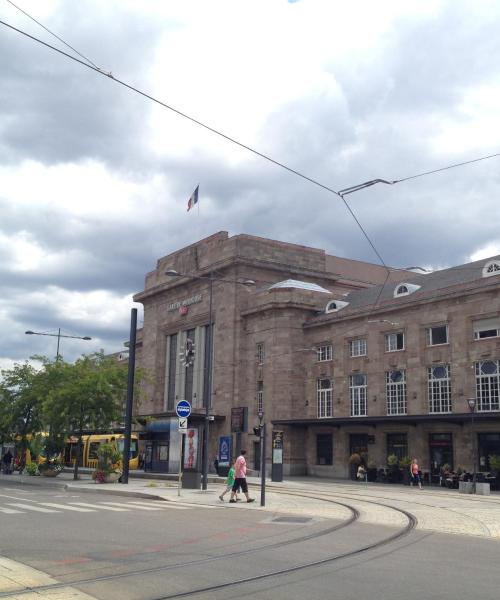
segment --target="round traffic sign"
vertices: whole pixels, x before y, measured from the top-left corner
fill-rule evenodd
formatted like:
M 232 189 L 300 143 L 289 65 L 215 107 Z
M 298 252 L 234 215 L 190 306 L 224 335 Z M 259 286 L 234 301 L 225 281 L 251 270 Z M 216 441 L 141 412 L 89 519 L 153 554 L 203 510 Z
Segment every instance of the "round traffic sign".
M 191 407 L 190 403 L 186 400 L 181 400 L 177 403 L 176 408 L 176 413 L 178 417 L 184 417 L 186 418 L 190 416 L 191 412 Z

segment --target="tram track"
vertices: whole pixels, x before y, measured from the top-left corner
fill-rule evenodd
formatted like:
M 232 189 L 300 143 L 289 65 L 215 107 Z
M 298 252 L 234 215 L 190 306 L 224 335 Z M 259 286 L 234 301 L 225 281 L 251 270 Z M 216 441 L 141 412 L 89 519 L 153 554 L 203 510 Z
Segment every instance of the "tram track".
M 315 490 L 308 493 L 301 490 L 287 490 L 280 493 L 292 497 L 313 499 L 342 506 L 350 511 L 351 516 L 340 524 L 303 536 L 234 552 L 184 562 L 127 571 L 94 577 L 76 579 L 40 586 L 27 587 L 21 590 L 16 590 L 16 595 L 20 596 L 31 593 L 55 590 L 69 586 L 78 587 L 130 577 L 159 573 L 180 569 L 188 568 L 213 562 L 224 561 L 247 555 L 281 548 L 289 545 L 302 543 L 331 534 L 352 525 L 359 520 L 360 512 L 356 507 L 333 498 L 327 494 Z M 406 517 L 407 523 L 392 534 L 382 539 L 344 553 L 324 557 L 320 559 L 257 575 L 194 589 L 187 590 L 164 596 L 152 598 L 151 600 L 167 600 L 211 592 L 258 581 L 328 564 L 382 547 L 406 536 L 414 529 L 417 523 L 416 517 L 407 511 L 387 504 L 368 500 L 362 501 L 393 510 L 402 514 Z M 8 593 L 0 593 L 0 598 L 8 595 Z M 351 498 L 356 501 L 361 501 L 356 498 Z

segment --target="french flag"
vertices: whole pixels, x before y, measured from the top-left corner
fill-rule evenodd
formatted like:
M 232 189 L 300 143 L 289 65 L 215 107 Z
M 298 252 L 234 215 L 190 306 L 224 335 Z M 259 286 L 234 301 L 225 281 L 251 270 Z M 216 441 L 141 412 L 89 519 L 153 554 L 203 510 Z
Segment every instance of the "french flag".
M 199 185 L 198 185 L 188 200 L 187 211 L 187 212 L 191 211 L 189 210 L 198 203 L 198 197 Z

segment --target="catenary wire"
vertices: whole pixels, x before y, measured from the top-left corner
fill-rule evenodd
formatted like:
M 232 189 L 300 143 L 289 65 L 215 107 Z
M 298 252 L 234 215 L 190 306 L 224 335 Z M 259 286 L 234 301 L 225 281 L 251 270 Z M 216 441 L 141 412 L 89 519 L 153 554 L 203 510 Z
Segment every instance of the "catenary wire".
M 101 70 L 94 62 L 69 44 L 63 39 L 56 34 L 27 12 L 10 0 L 5 0 L 15 8 L 37 24 L 54 37 L 77 54 L 84 59 L 91 65 L 97 69 Z
M 317 186 L 339 197 L 343 202 L 348 211 L 354 219 L 364 236 L 384 267 L 388 268 L 375 246 L 352 209 L 344 197 L 332 188 L 290 167 L 218 130 L 177 109 L 116 77 L 110 72 L 104 71 L 98 67 L 83 61 L 28 33 L 5 22 L 0 19 L 1 24 L 34 41 L 100 74 L 110 78 L 117 83 L 138 94 L 154 102 L 217 135 L 260 157 Z
M 274 159 L 196 119 L 121 80 L 116 78 L 111 72 L 106 72 L 51 31 L 16 5 L 10 0 L 6 0 L 12 5 L 38 24 L 88 62 L 84 62 L 77 58 L 5 22 L 0 20 L 1 24 L 13 30 L 82 65 L 110 78 L 121 85 L 166 108 L 225 139 L 309 182 L 339 197 L 354 220 L 382 265 L 388 270 L 388 274 L 380 292 L 379 297 L 389 277 L 389 268 L 344 196 L 347 190 L 357 191 L 357 187 L 361 190 L 365 183 L 339 192 L 328 186 Z M 366 183 L 370 185 L 380 182 L 391 184 L 399 183 L 421 177 L 500 156 L 500 152 L 493 154 L 454 164 L 391 181 L 378 179 Z

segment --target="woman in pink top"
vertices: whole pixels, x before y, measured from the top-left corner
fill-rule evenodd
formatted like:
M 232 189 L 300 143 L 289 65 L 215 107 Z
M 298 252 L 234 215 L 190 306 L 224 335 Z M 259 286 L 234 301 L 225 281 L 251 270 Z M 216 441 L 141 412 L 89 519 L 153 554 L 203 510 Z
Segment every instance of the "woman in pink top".
M 232 490 L 231 494 L 230 503 L 236 503 L 235 495 L 240 487 L 249 503 L 254 501 L 254 499 L 249 497 L 247 484 L 246 479 L 246 460 L 245 458 L 246 450 L 241 450 L 241 453 L 236 460 L 234 465 L 235 471 L 235 479 Z
M 416 458 L 413 458 L 413 459 L 410 466 L 411 484 L 412 486 L 414 482 L 415 483 L 419 485 L 419 489 L 422 489 L 422 485 L 420 476 L 419 467 L 418 463 Z

